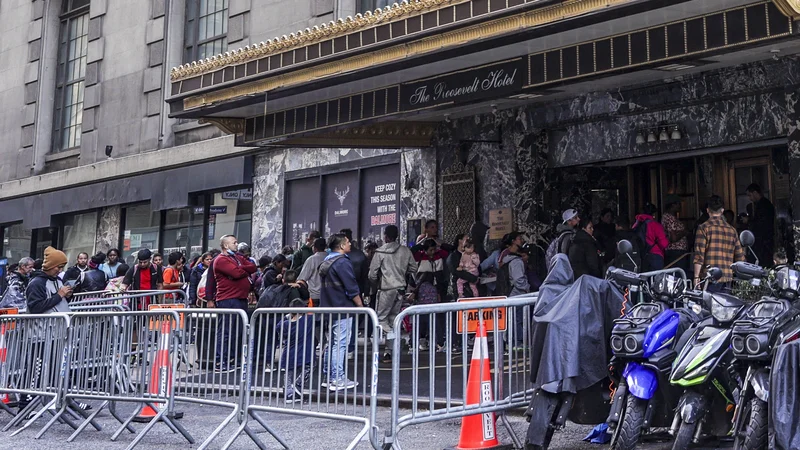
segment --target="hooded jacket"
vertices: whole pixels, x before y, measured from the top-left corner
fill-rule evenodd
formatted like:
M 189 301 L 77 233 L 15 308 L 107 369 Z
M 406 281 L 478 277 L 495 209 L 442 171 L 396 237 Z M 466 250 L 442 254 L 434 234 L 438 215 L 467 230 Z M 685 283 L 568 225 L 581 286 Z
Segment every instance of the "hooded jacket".
M 62 281 L 56 277 L 51 277 L 40 271 L 37 271 L 32 274 L 32 278 L 26 290 L 26 296 L 28 313 L 33 314 L 41 314 L 57 312 L 69 312 L 70 310 L 66 298 L 61 297 L 58 292 L 64 285 Z
M 370 281 L 379 283 L 379 289 L 384 290 L 403 289 L 407 286 L 406 277 L 410 275 L 412 276 L 416 274 L 418 266 L 410 249 L 401 245 L 397 242 L 390 242 L 377 249 L 370 265 L 369 274 Z
M 597 241 L 584 230 L 579 230 L 576 234 L 568 253 L 569 261 L 574 273 L 576 279 L 583 275 L 590 275 L 598 278 L 602 278 L 602 264 L 601 259 L 598 253 L 599 246 Z
M 662 225 L 655 220 L 653 216 L 645 214 L 636 215 L 636 223 L 633 228 L 633 230 L 648 220 L 646 234 L 646 244 L 648 247 L 652 246 L 649 253 L 650 253 L 664 257 L 666 248 L 669 244 L 665 231 Z
M 528 281 L 524 260 L 518 255 L 510 252 L 503 260 L 503 264 L 507 264 L 511 288 L 510 297 L 526 294 L 530 292 L 530 285 Z
M 347 256 L 339 253 L 332 253 L 325 258 L 319 269 L 322 284 L 320 294 L 320 307 L 354 307 L 355 305 L 353 301 L 355 297 L 360 295 L 360 288 L 357 283 L 353 268 Z

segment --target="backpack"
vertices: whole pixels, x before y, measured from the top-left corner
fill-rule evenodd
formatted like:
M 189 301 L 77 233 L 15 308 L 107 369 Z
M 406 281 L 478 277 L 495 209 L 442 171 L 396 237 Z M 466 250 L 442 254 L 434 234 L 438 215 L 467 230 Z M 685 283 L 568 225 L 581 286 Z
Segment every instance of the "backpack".
M 199 282 L 197 286 L 197 297 L 200 298 L 205 298 L 205 295 L 207 279 L 209 271 L 209 269 L 205 269 L 203 273 Z
M 494 295 L 499 296 L 509 296 L 513 289 L 510 274 L 510 261 L 504 261 L 497 271 L 496 278 Z M 507 256 L 512 256 L 510 252 Z
M 653 220 L 648 219 L 643 221 L 637 221 L 637 222 L 633 230 L 639 240 L 641 245 L 640 252 L 641 256 L 649 254 L 654 245 L 647 245 L 647 232 L 648 224 Z
M 285 285 L 272 285 L 266 289 L 260 297 L 256 308 L 288 308 L 294 298 L 290 298 L 293 291 L 295 291 L 291 286 Z
M 545 254 L 545 260 L 548 273 L 553 260 L 557 254 L 561 253 L 568 254 L 573 239 L 576 233 L 572 230 L 563 232 L 550 243 Z

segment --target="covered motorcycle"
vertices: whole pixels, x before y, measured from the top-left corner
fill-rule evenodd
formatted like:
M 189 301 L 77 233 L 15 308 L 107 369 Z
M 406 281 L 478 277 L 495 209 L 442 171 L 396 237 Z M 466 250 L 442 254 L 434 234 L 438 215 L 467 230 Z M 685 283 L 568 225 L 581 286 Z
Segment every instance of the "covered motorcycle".
M 608 344 L 614 320 L 620 316 L 624 298 L 621 292 L 608 281 L 585 275 L 573 282 L 573 272 L 566 255 L 560 254 L 555 257 L 550 273 L 542 285 L 534 311 L 532 331 L 531 379 L 535 392 L 527 413 L 530 418 L 527 440 L 529 447 L 546 449 L 555 430 L 564 426 L 567 419 L 579 424 L 595 424 L 603 422 L 608 415 L 610 396 L 608 373 L 608 364 L 611 354 Z

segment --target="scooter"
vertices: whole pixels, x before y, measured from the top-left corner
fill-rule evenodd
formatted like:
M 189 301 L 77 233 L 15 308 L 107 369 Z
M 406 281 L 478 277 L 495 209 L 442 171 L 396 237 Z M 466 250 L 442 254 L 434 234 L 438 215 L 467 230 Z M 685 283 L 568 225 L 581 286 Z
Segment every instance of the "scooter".
M 742 319 L 736 321 L 733 326 L 731 344 L 733 355 L 742 366 L 741 370 L 744 374 L 740 397 L 734 416 L 734 426 L 735 448 L 746 450 L 766 449 L 768 445 L 768 404 L 770 389 L 769 381 L 773 356 L 777 347 L 800 338 L 800 271 L 793 267 L 785 267 L 777 271 L 773 287 L 776 297 L 765 297 L 751 306 Z
M 685 450 L 693 443 L 699 442 L 703 435 L 727 436 L 730 430 L 733 415 L 739 395 L 740 376 L 733 365 L 734 358 L 730 347 L 733 323 L 744 316 L 747 308 L 743 301 L 732 295 L 705 292 L 703 305 L 711 311 L 711 316 L 704 320 L 694 329 L 675 362 L 670 377 L 670 383 L 685 389 L 679 401 L 670 431 L 674 437 L 673 450 Z M 741 280 L 759 280 L 766 275 L 765 270 L 757 265 L 738 261 L 732 265 L 735 277 Z M 752 245 L 753 237 L 749 231 L 744 231 L 740 239 L 745 246 Z
M 624 317 L 616 320 L 610 341 L 610 346 L 614 354 L 609 365 L 612 380 L 617 384 L 607 422 L 612 435 L 611 448 L 617 450 L 628 450 L 636 448 L 642 433 L 653 427 L 668 427 L 682 390 L 669 385 L 668 378 L 674 360 L 677 356 L 676 346 L 681 334 L 686 328 L 700 321 L 702 317 L 692 310 L 698 299 L 702 300 L 702 292 L 686 289 L 686 277 L 681 268 L 641 274 L 611 268 L 608 276 L 621 285 L 628 287 L 632 296 L 638 293 L 639 301 Z M 621 241 L 618 246 L 618 251 L 625 255 L 629 243 Z M 691 307 L 676 310 L 677 303 L 684 303 Z

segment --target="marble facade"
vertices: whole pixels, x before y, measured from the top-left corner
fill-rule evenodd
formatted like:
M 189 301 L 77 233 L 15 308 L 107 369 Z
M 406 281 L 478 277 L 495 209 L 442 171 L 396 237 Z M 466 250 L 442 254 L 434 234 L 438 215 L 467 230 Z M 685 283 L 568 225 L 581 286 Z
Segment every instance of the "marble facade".
M 99 214 L 99 219 L 96 240 L 95 252 L 107 252 L 112 248 L 116 248 L 119 244 L 121 224 L 121 206 L 110 206 L 102 209 Z

